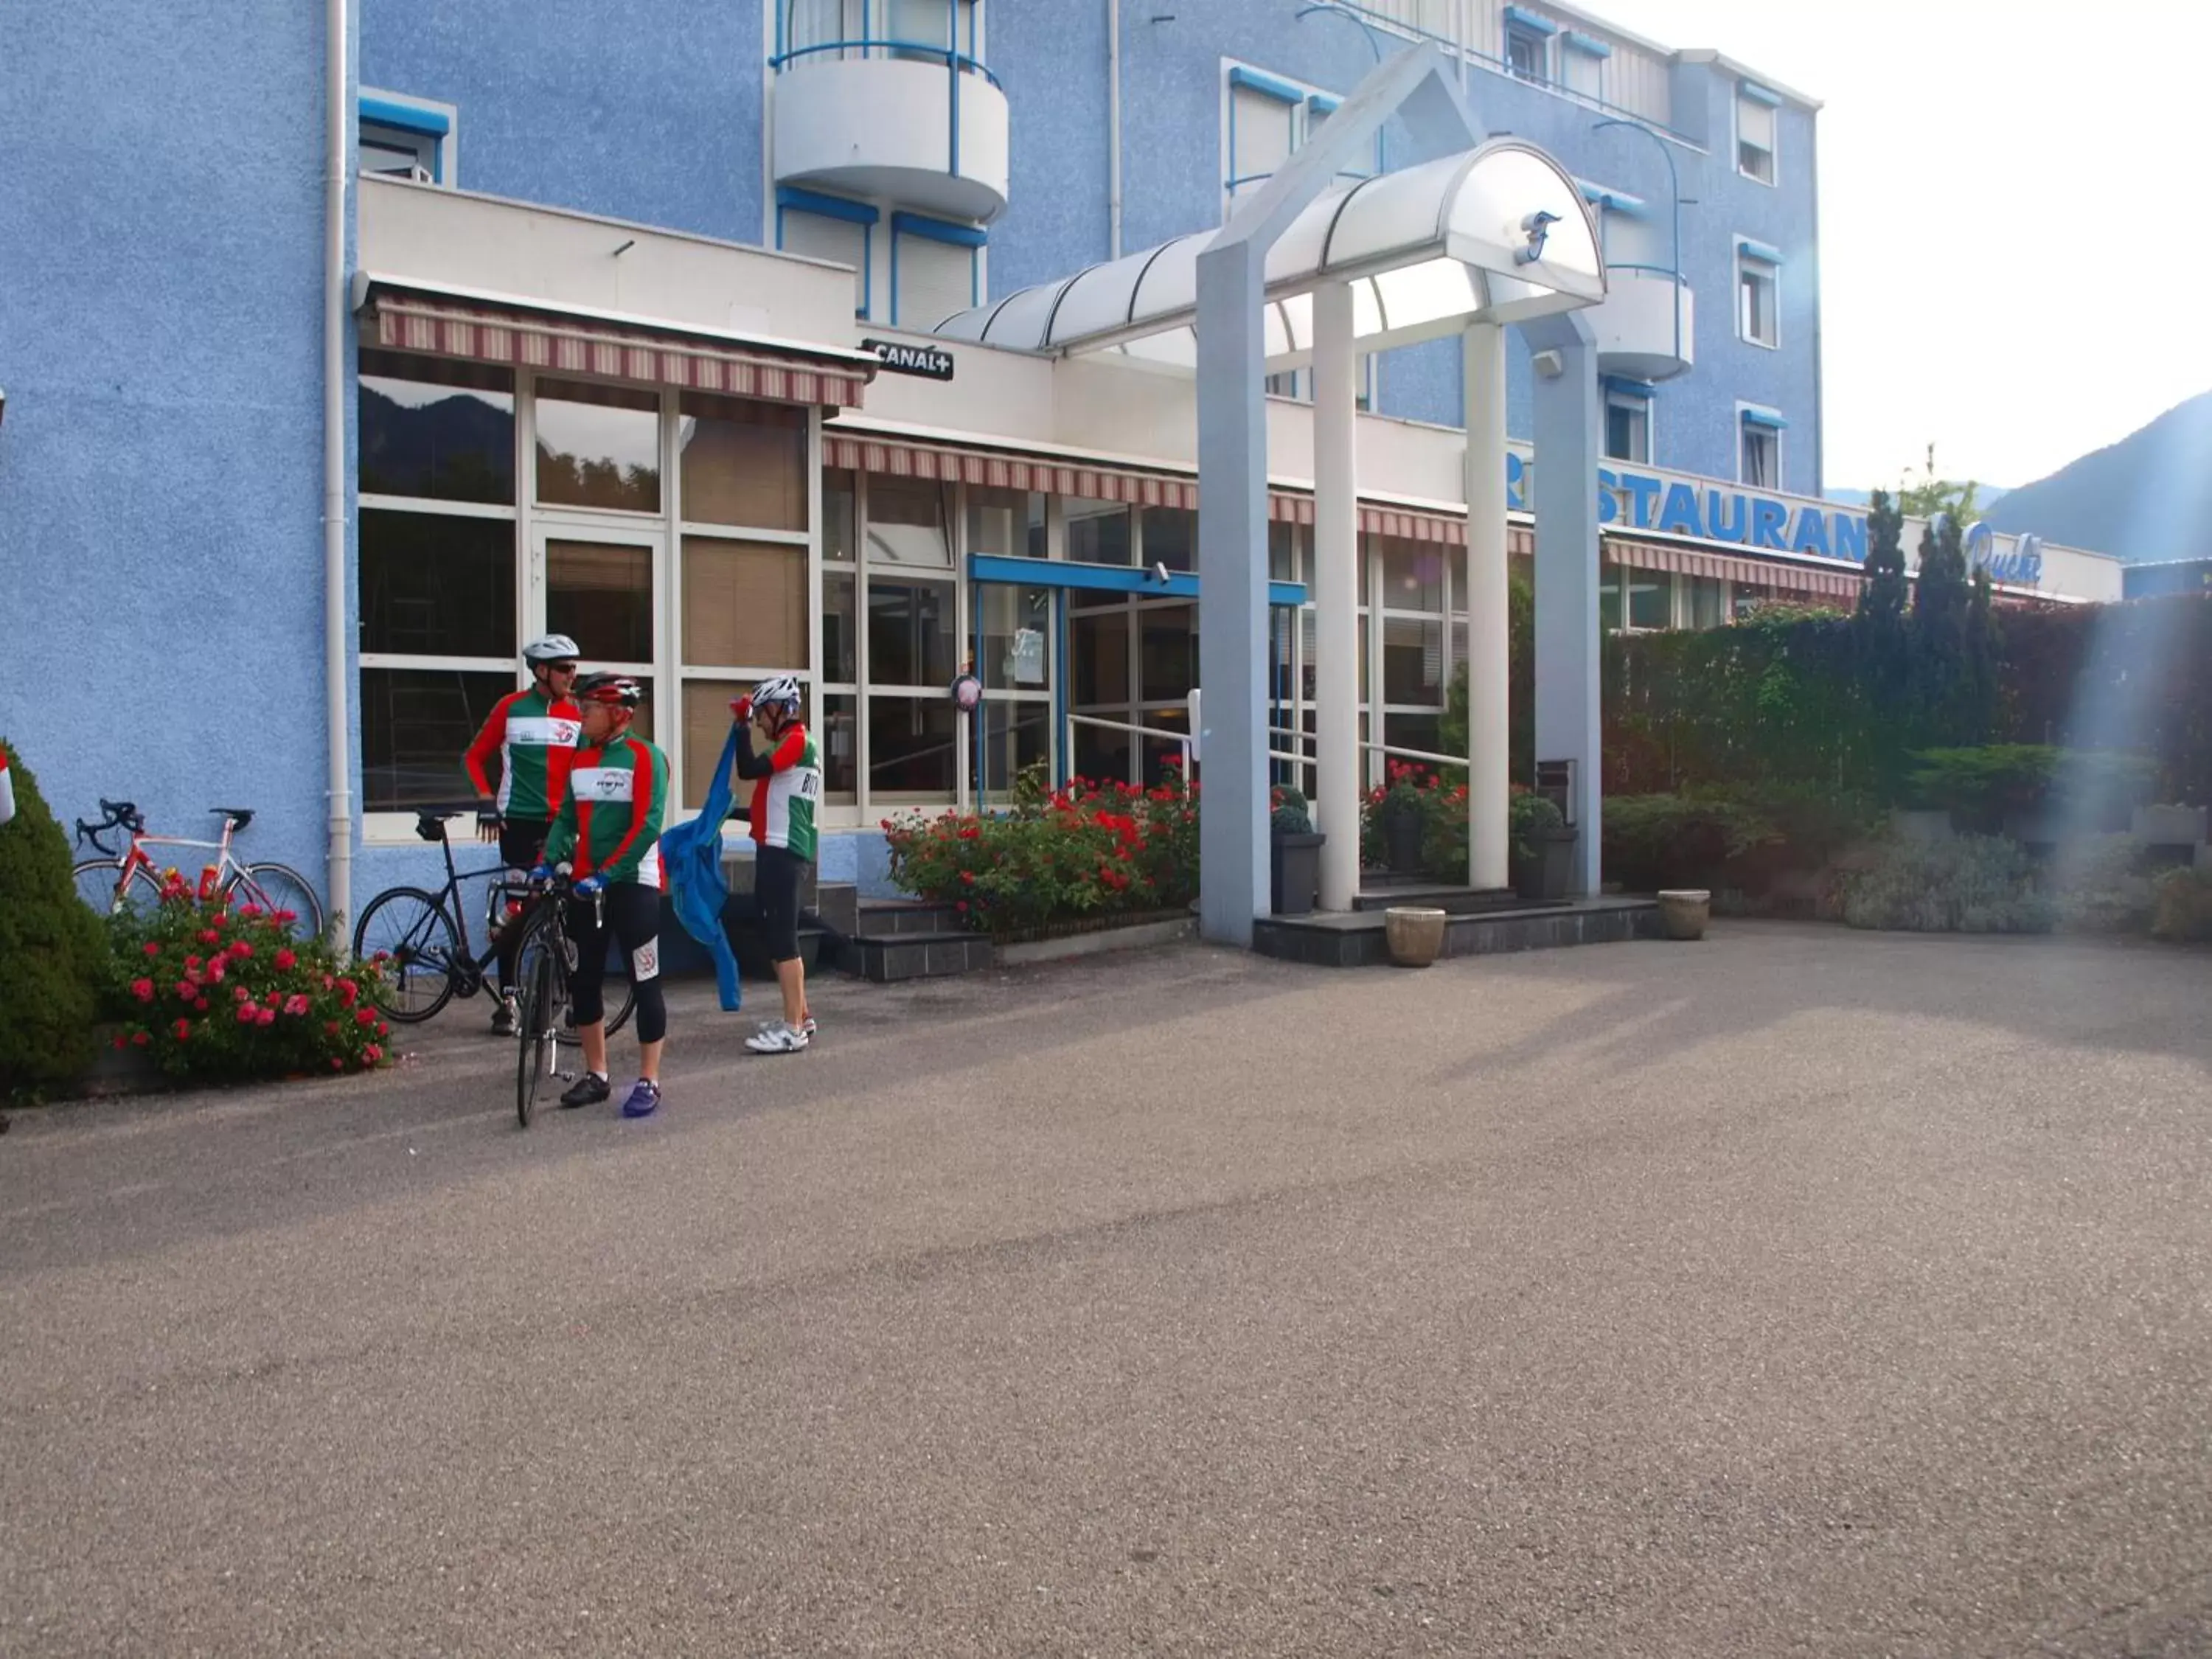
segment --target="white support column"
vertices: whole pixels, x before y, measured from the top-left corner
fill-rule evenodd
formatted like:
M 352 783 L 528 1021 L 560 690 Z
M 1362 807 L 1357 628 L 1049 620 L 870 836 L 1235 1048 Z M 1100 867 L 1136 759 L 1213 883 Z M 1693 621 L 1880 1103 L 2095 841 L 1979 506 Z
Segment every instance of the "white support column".
M 1320 907 L 1326 911 L 1353 909 L 1359 884 L 1359 784 L 1357 575 L 1356 362 L 1352 299 L 1347 283 L 1327 283 L 1313 294 L 1314 359 L 1313 363 L 1316 646 L 1316 735 L 1318 825 L 1327 836 L 1320 856 Z
M 1509 879 L 1510 654 L 1506 461 L 1506 386 L 1503 328 L 1479 322 L 1464 330 L 1465 495 L 1468 506 L 1468 731 L 1470 844 L 1468 884 L 1478 890 L 1504 888 Z

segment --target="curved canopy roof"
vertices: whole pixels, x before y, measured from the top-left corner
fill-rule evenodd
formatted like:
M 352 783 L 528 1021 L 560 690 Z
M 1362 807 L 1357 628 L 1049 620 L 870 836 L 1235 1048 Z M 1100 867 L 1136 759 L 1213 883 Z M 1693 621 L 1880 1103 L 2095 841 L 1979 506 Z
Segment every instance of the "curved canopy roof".
M 1577 184 L 1541 149 L 1507 138 L 1391 173 L 1334 185 L 1301 211 L 1266 255 L 1265 349 L 1271 371 L 1297 365 L 1311 353 L 1311 290 L 1333 279 L 1351 283 L 1358 346 L 1370 352 L 1458 332 L 1471 319 L 1511 322 L 1601 301 L 1606 283 L 1595 225 Z M 1022 289 L 994 304 L 955 313 L 933 331 L 942 337 L 1039 353 L 1064 354 L 1114 349 L 1151 360 L 1194 368 L 1198 256 L 1221 232 L 1204 231 L 1085 270 L 1061 282 Z

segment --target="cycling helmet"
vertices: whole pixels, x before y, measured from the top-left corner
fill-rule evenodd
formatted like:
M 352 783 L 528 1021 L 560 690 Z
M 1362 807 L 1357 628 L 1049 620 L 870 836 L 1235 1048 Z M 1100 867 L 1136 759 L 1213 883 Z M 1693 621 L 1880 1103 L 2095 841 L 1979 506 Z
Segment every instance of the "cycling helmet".
M 750 696 L 753 708 L 780 707 L 794 713 L 801 706 L 803 693 L 796 677 L 779 674 L 764 680 L 756 686 Z
M 532 665 L 562 660 L 575 661 L 581 654 L 574 641 L 565 635 L 550 634 L 532 641 L 524 647 L 522 653 L 525 662 Z
M 578 702 L 594 702 L 635 710 L 641 702 L 644 694 L 642 685 L 633 678 L 610 672 L 599 672 L 581 676 L 574 684 L 571 694 Z

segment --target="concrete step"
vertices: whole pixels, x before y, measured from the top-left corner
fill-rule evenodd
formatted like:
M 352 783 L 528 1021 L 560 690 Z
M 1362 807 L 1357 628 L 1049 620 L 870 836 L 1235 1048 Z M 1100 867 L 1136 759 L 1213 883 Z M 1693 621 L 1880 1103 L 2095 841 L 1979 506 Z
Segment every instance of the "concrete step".
M 1603 896 L 1449 917 L 1441 955 L 1455 957 L 1661 938 L 1664 933 L 1656 901 L 1648 898 Z M 1352 967 L 1389 963 L 1384 913 L 1380 910 L 1316 914 L 1310 916 L 1262 918 L 1255 923 L 1254 950 L 1263 955 L 1321 966 Z
M 876 982 L 890 983 L 921 978 L 948 976 L 988 969 L 995 963 L 995 951 L 988 937 L 968 931 L 908 931 L 884 935 L 852 937 L 846 944 L 839 965 L 842 969 Z
M 859 938 L 884 939 L 926 933 L 944 934 L 966 932 L 965 919 L 955 906 L 916 900 L 866 899 L 858 901 L 854 925 L 844 930 Z
M 1443 909 L 1455 915 L 1529 907 L 1510 888 L 1485 889 L 1418 880 L 1395 880 L 1368 876 L 1354 902 L 1356 911 L 1377 912 L 1400 906 Z

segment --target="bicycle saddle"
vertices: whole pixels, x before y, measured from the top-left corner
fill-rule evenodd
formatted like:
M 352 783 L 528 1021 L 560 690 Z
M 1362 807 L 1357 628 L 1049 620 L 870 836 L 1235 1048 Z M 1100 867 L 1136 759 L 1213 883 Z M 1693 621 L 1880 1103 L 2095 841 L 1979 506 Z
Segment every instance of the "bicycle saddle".
M 417 808 L 416 832 L 421 839 L 435 844 L 447 838 L 442 825 L 448 820 L 459 816 L 465 808 Z
M 217 806 L 209 808 L 210 812 L 230 820 L 234 830 L 242 831 L 249 826 L 254 816 L 254 809 Z

